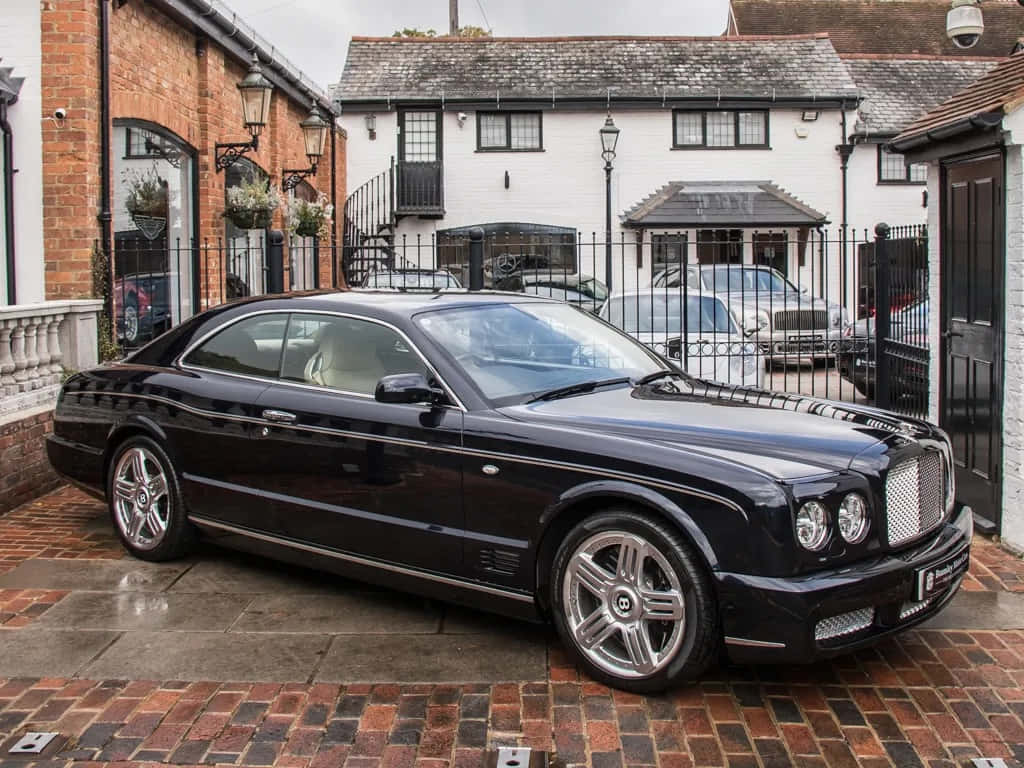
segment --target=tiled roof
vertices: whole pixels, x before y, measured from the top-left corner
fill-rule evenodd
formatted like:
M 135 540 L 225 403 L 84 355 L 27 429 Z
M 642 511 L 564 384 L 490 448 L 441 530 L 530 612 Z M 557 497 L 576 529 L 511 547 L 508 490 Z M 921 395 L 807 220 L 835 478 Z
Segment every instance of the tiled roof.
M 896 57 L 868 56 L 845 56 L 844 60 L 853 78 L 865 99 L 859 107 L 860 119 L 853 132 L 860 135 L 875 135 L 890 136 L 896 134 L 916 119 L 992 69 L 1001 59 L 955 59 L 931 57 Z
M 956 48 L 945 34 L 945 21 L 950 5 L 949 0 L 731 0 L 739 34 L 769 35 L 828 32 L 839 53 L 923 54 L 957 56 L 1005 56 L 1010 54 L 1024 30 L 1024 11 L 1015 0 L 986 0 L 981 6 L 985 24 L 985 33 L 974 48 L 965 50 Z
M 999 117 L 1009 109 L 1019 108 L 1024 102 L 1024 51 L 1005 59 L 989 72 L 914 122 L 894 139 L 893 143 L 913 142 L 914 139 L 966 121 L 976 121 L 984 125 L 991 125 L 994 117 Z
M 519 98 L 606 99 L 611 88 L 611 97 L 661 99 L 738 97 L 839 99 L 857 97 L 856 88 L 826 35 L 777 38 L 692 38 L 642 37 L 422 39 L 352 38 L 342 78 L 332 93 L 341 103 L 391 99 L 512 99 Z
M 624 226 L 649 228 L 699 226 L 816 226 L 827 223 L 825 215 L 813 209 L 771 182 L 761 181 L 731 181 L 689 182 L 675 181 L 666 185 L 626 212 L 622 219 Z

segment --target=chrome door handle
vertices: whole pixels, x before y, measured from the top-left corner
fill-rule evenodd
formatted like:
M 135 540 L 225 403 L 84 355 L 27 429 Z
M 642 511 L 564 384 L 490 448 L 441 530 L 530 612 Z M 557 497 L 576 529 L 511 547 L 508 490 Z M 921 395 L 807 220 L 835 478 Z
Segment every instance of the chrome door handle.
M 965 335 L 961 332 L 948 330 L 942 334 L 945 338 L 949 339 L 955 337 L 962 337 Z
M 294 423 L 297 419 L 296 415 L 292 413 L 284 411 L 272 409 L 267 409 L 262 411 L 262 417 L 267 420 L 277 423 L 289 424 Z

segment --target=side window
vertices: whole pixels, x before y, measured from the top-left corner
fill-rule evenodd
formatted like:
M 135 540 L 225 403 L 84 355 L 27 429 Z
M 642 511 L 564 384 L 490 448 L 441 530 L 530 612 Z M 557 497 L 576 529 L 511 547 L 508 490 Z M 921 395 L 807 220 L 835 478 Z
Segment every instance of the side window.
M 187 364 L 226 372 L 270 378 L 277 378 L 287 320 L 287 313 L 274 314 L 261 314 L 238 321 L 217 333 L 190 353 L 183 361 Z
M 401 373 L 420 373 L 429 377 L 429 372 L 418 356 L 398 333 L 380 324 L 355 318 L 327 315 L 295 313 L 289 325 L 282 370 L 282 379 L 358 394 L 372 395 L 379 380 L 384 376 Z

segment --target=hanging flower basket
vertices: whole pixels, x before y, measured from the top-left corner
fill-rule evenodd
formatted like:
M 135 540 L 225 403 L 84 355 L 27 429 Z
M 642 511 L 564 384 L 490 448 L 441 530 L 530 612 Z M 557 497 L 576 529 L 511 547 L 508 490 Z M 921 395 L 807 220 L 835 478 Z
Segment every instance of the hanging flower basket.
M 159 176 L 155 167 L 141 173 L 138 169 L 128 169 L 123 174 L 123 181 L 127 189 L 125 208 L 131 216 L 133 222 L 148 240 L 154 240 L 163 232 L 167 221 L 168 198 L 167 183 Z
M 326 234 L 333 210 L 333 206 L 329 203 L 326 195 L 321 192 L 316 201 L 310 201 L 298 198 L 293 198 L 288 202 L 287 211 L 287 227 L 296 237 L 311 237 Z
M 279 207 L 281 199 L 277 190 L 262 179 L 251 178 L 242 182 L 239 186 L 228 188 L 226 195 L 226 207 L 223 215 L 237 227 L 244 230 L 261 229 L 270 227 L 275 210 Z

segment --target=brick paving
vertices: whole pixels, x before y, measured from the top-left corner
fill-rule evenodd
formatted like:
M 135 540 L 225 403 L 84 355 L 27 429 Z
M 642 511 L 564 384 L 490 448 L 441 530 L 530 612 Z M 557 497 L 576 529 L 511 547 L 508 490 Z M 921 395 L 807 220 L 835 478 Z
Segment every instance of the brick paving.
M 335 766 L 347 768 L 478 768 L 484 749 L 512 743 L 555 750 L 566 764 L 608 768 L 623 766 L 824 767 L 873 766 L 952 768 L 975 756 L 1004 757 L 1011 766 L 1024 759 L 1024 631 L 956 631 L 916 630 L 871 649 L 808 667 L 717 667 L 699 683 L 662 696 L 637 696 L 611 690 L 583 676 L 555 643 L 548 650 L 548 681 L 531 683 L 424 685 L 361 685 L 46 679 L 0 679 L 0 738 L 27 730 L 56 730 L 71 738 L 62 753 L 41 764 L 56 766 L 177 764 L 270 765 L 292 768 Z M 97 522 L 106 519 L 101 505 L 65 488 L 0 518 L 0 562 L 7 568 L 28 557 L 122 557 L 114 537 Z M 979 539 L 967 591 L 1023 591 L 1024 563 L 993 544 Z M 0 590 L 0 621 L 23 623 L 65 594 L 41 590 Z

